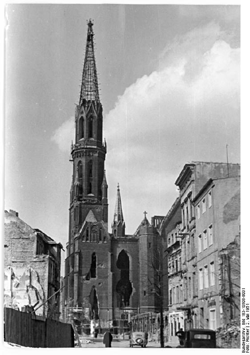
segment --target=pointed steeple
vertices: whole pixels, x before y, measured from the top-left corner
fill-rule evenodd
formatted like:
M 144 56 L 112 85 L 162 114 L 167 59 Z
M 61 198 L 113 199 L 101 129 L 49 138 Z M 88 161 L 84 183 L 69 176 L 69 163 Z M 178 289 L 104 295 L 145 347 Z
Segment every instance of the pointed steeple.
M 112 228 L 113 233 L 115 237 L 120 237 L 125 236 L 125 224 L 123 216 L 122 206 L 120 190 L 119 184 L 118 183 L 117 190 L 117 197 L 114 215 L 114 218 Z
M 81 88 L 79 104 L 81 104 L 84 99 L 87 100 L 99 102 L 99 95 L 98 82 L 96 66 L 95 60 L 94 49 L 94 44 L 93 39 L 94 35 L 92 27 L 94 26 L 90 19 L 88 23 L 87 41 L 86 46 L 84 66 L 83 68 Z
M 102 185 L 102 186 L 107 187 L 108 186 L 107 183 L 106 174 L 106 170 L 104 170 L 103 178 Z
M 114 218 L 114 222 L 124 222 L 122 208 L 121 197 L 119 185 L 118 183 L 117 190 L 117 197 L 115 209 Z

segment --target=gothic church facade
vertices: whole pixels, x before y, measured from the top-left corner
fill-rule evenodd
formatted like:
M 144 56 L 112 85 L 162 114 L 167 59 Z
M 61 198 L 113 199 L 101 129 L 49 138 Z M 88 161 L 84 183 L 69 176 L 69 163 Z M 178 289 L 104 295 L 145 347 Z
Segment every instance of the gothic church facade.
M 160 302 L 155 283 L 156 275 L 159 268 L 160 253 L 162 253 L 161 240 L 156 228 L 159 220 L 152 219 L 151 225 L 145 216 L 134 235 L 126 235 L 119 184 L 117 190 L 117 197 L 111 234 L 108 230 L 108 186 L 105 171 L 105 160 L 107 152 L 107 146 L 103 139 L 103 109 L 100 101 L 93 38 L 93 23 L 89 20 L 88 25 L 86 47 L 79 102 L 75 111 L 75 141 L 71 148 L 73 167 L 72 183 L 70 193 L 69 220 L 69 237 L 66 250 L 63 302 L 64 317 L 76 319 L 83 328 L 90 329 L 94 327 L 103 328 L 114 326 L 120 327 L 123 319 L 123 325 L 138 313 L 157 312 L 159 308 Z

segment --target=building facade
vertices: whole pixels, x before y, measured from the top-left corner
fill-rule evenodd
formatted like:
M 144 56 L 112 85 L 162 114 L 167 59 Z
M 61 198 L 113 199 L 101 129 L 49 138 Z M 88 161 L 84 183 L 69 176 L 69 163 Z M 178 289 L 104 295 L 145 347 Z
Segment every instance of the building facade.
M 181 238 L 179 234 L 182 226 L 180 197 L 177 199 L 164 219 L 161 226 L 161 233 L 163 245 L 163 267 L 164 271 L 163 276 L 163 289 L 165 293 L 168 293 L 168 297 L 164 297 L 165 332 L 166 336 L 166 341 L 174 342 L 178 342 L 178 338 L 176 335 L 177 330 L 184 329 L 185 314 L 184 311 L 179 309 L 183 301 L 183 289 L 182 266 L 182 261 Z
M 240 206 L 240 176 L 230 177 L 214 179 L 209 179 L 204 186 L 194 198 L 194 204 L 196 212 L 196 229 L 198 249 L 197 254 L 198 283 L 199 285 L 198 296 L 199 318 L 199 327 L 204 328 L 216 329 L 220 327 L 239 316 L 239 309 L 240 273 L 239 269 L 240 263 L 240 259 L 238 254 L 239 250 Z M 229 244 L 235 248 L 228 247 Z
M 33 312 L 37 315 L 48 318 L 59 320 L 60 314 L 60 279 L 61 253 L 62 245 L 56 242 L 40 230 L 32 228 L 19 218 L 17 212 L 11 210 L 5 212 L 4 235 L 4 306 L 14 308 L 19 310 Z
M 239 217 L 240 213 L 239 202 L 239 187 L 240 165 L 236 164 L 205 162 L 195 162 L 185 165 L 177 179 L 175 184 L 179 187 L 181 204 L 182 223 L 182 227 L 179 234 L 182 239 L 181 243 L 182 255 L 183 301 L 181 307 L 185 312 L 186 323 L 185 324 L 185 329 L 192 327 L 208 327 L 217 328 L 220 324 L 218 319 L 219 315 L 211 308 L 210 317 L 208 316 L 207 311 L 201 304 L 203 298 L 207 299 L 212 298 L 209 307 L 214 307 L 216 301 L 211 296 L 211 294 L 203 291 L 209 289 L 209 271 L 212 278 L 216 275 L 218 255 L 215 257 L 214 252 L 219 250 L 229 244 L 239 232 Z M 230 203 L 225 201 L 229 210 L 227 219 L 223 213 L 224 206 L 223 199 L 226 196 L 230 196 Z M 205 191 L 211 181 L 216 181 L 216 185 L 221 186 L 213 190 Z M 218 240 L 220 240 L 219 244 L 211 243 L 214 233 L 220 236 Z M 211 286 L 214 292 L 219 293 L 216 284 Z M 235 188 L 231 190 L 230 184 L 236 184 Z M 232 217 L 232 222 L 229 217 L 235 213 L 237 217 Z M 205 249 L 202 250 L 201 243 L 204 243 Z M 217 195 L 211 197 L 215 190 Z M 223 223 L 223 217 L 227 221 Z M 217 202 L 212 204 L 213 199 Z

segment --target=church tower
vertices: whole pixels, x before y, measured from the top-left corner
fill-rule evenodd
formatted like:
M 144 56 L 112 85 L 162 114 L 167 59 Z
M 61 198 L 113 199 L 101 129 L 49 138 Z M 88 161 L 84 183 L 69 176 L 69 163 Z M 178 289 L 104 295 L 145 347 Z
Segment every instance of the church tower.
M 73 167 L 72 183 L 70 193 L 69 222 L 69 239 L 67 245 L 67 254 L 65 262 L 65 302 L 68 309 L 72 308 L 83 310 L 90 321 L 89 326 L 95 326 L 100 321 L 104 322 L 107 317 L 112 317 L 112 286 L 110 246 L 110 238 L 108 232 L 108 186 L 105 171 L 106 143 L 103 142 L 103 109 L 100 101 L 96 65 L 94 52 L 93 31 L 93 24 L 90 19 L 88 23 L 85 57 L 83 68 L 79 102 L 75 110 L 75 141 L 71 148 Z
M 102 105 L 100 101 L 96 66 L 94 53 L 93 32 L 93 23 L 89 21 L 84 65 L 83 69 L 80 96 L 79 103 L 76 107 L 75 112 L 75 144 L 72 144 L 71 150 L 73 165 L 73 172 L 71 194 L 71 204 L 70 208 L 71 212 L 71 233 L 74 234 L 86 217 L 90 209 L 95 212 L 96 217 L 99 221 L 102 220 L 107 223 L 108 214 L 107 212 L 108 206 L 107 191 L 108 187 L 104 170 L 104 165 L 106 153 L 106 143 L 103 143 L 103 126 Z

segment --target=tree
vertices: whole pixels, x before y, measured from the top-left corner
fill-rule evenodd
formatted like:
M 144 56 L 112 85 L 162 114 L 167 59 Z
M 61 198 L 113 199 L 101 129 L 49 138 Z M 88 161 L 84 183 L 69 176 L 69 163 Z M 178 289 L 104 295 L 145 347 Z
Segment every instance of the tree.
M 160 316 L 160 344 L 161 348 L 164 348 L 164 299 L 166 299 L 168 305 L 168 286 L 167 269 L 164 273 L 163 266 L 163 262 L 167 256 L 167 252 L 162 259 L 162 251 L 157 248 L 155 248 L 153 255 L 151 259 L 147 261 L 148 267 L 152 270 L 152 274 L 147 275 L 149 284 L 151 285 L 153 290 L 151 293 L 157 295 L 157 304 Z M 163 281 L 166 276 L 166 282 Z

